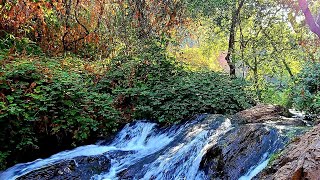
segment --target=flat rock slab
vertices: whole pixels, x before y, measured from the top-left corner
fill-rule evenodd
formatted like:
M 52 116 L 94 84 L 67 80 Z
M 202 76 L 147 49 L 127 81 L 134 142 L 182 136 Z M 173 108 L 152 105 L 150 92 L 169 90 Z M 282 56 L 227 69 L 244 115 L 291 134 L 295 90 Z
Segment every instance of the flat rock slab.
M 235 124 L 243 124 L 258 123 L 273 122 L 280 125 L 289 125 L 304 126 L 305 124 L 301 119 L 293 118 L 287 118 L 292 116 L 292 114 L 285 108 L 281 106 L 275 105 L 267 105 L 261 104 L 248 109 L 244 110 L 237 113 L 231 117 L 231 121 Z

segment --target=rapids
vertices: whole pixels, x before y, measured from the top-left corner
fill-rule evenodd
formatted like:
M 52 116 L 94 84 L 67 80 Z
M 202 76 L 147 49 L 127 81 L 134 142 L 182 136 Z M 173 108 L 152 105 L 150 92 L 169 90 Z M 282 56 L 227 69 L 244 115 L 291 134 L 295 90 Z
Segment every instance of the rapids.
M 0 174 L 0 180 L 6 180 L 17 179 L 33 171 L 38 170 L 64 160 L 70 160 L 80 156 L 88 156 L 101 155 L 107 157 L 110 161 L 110 167 L 108 171 L 102 172 L 94 175 L 90 178 L 95 180 L 110 179 L 155 179 L 160 180 L 179 179 L 196 180 L 209 179 L 205 172 L 200 169 L 200 164 L 203 157 L 207 150 L 217 143 L 218 139 L 233 128 L 231 124 L 230 120 L 220 115 L 201 115 L 193 120 L 186 123 L 165 128 L 160 128 L 157 124 L 144 121 L 139 121 L 126 125 L 111 142 L 106 142 L 94 145 L 89 145 L 76 148 L 72 150 L 61 152 L 46 159 L 39 159 L 32 162 L 18 164 L 8 169 Z M 245 180 L 250 179 L 264 168 L 267 164 L 271 152 L 264 152 L 264 156 L 252 167 L 242 174 L 241 180 Z

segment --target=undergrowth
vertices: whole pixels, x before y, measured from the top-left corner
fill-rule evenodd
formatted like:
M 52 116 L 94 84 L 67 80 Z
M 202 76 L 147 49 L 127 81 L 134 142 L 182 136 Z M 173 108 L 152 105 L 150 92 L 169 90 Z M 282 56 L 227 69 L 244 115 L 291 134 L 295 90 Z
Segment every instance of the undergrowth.
M 29 53 L 27 49 L 16 50 L 15 54 L 5 55 L 1 61 L 0 80 L 0 141 L 2 145 L 0 152 L 0 163 L 2 169 L 15 163 L 23 161 L 29 161 L 40 156 L 46 156 L 63 149 L 94 142 L 99 138 L 105 138 L 111 135 L 124 124 L 136 119 L 147 119 L 164 124 L 176 123 L 182 120 L 200 113 L 213 113 L 230 114 L 249 107 L 253 104 L 252 98 L 245 90 L 245 82 L 238 79 L 232 79 L 225 75 L 206 70 L 196 72 L 190 71 L 182 64 L 178 64 L 173 57 L 170 57 L 160 43 L 154 42 L 149 44 L 144 53 L 134 56 L 121 55 L 114 58 L 97 61 L 85 61 L 74 55 L 69 55 L 58 57 L 47 57 L 43 55 Z

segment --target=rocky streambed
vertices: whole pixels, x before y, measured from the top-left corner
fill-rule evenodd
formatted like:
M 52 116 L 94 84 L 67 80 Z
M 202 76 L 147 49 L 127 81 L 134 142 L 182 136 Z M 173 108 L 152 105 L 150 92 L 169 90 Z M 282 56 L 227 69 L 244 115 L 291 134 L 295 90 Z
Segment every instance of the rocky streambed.
M 144 121 L 139 121 L 129 124 L 110 142 L 104 142 L 99 144 L 80 147 L 70 151 L 61 152 L 46 159 L 40 159 L 33 162 L 15 165 L 0 174 L 0 179 L 254 179 L 285 179 L 300 178 L 317 179 L 319 172 L 319 128 L 315 128 L 305 134 L 303 133 L 309 129 L 302 117 L 291 117 L 290 113 L 281 107 L 266 105 L 260 105 L 253 108 L 240 112 L 233 116 L 228 118 L 221 115 L 214 115 L 204 114 L 184 123 L 164 128 L 152 123 Z M 302 147 L 304 151 L 298 150 Z

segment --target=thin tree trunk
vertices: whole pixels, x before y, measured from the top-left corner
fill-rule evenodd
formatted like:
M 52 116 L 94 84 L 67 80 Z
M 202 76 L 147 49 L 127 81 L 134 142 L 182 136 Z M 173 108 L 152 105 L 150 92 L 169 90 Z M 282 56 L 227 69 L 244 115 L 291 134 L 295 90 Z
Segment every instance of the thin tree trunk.
M 232 62 L 232 60 L 231 56 L 232 56 L 234 52 L 235 40 L 236 27 L 238 22 L 238 17 L 241 9 L 243 5 L 245 0 L 241 0 L 239 3 L 238 8 L 236 8 L 232 15 L 232 19 L 230 27 L 229 37 L 228 50 L 227 54 L 225 58 L 226 62 L 227 62 L 230 69 L 230 75 L 234 77 L 236 76 L 235 71 L 236 70 L 235 67 L 234 62 Z
M 64 34 L 62 38 L 63 47 L 65 52 L 69 50 L 68 43 L 67 45 L 66 38 L 69 33 L 69 18 L 71 14 L 71 6 L 72 0 L 65 0 L 64 2 L 64 6 L 66 7 L 64 7 L 66 10 L 65 17 L 66 15 L 65 20 L 65 26 L 66 28 Z
M 256 94 L 259 100 L 261 99 L 261 96 L 259 87 L 259 83 L 258 79 L 259 81 L 258 72 L 258 62 L 256 57 L 254 57 L 254 67 L 253 72 L 254 70 L 253 74 L 254 72 L 254 84 L 256 92 Z
M 135 1 L 136 10 L 138 14 L 139 29 L 139 36 L 140 40 L 144 40 L 148 37 L 150 28 L 146 18 L 145 13 L 146 4 L 145 0 L 135 0 L 134 3 Z

